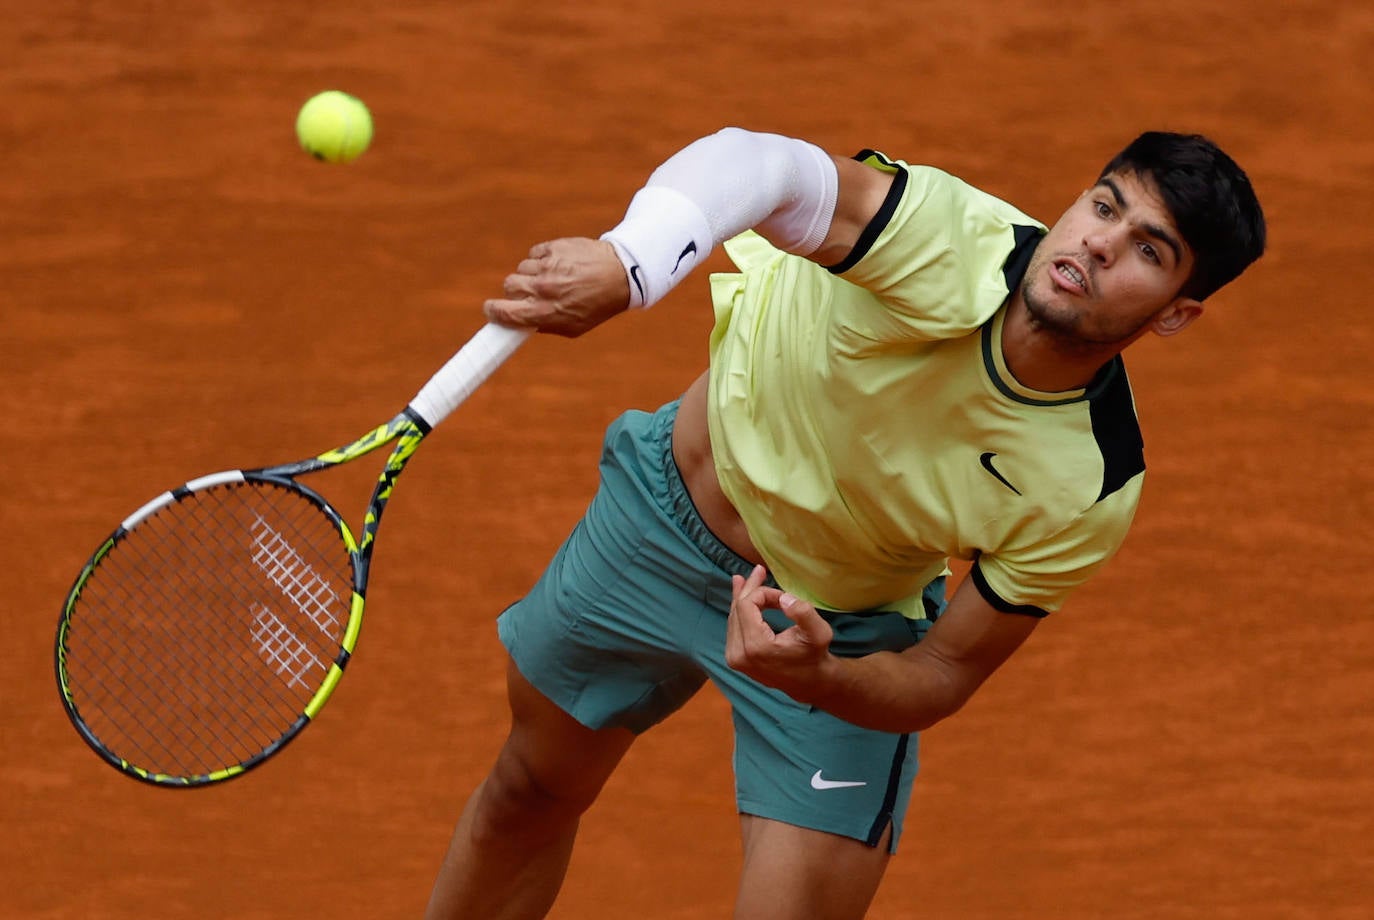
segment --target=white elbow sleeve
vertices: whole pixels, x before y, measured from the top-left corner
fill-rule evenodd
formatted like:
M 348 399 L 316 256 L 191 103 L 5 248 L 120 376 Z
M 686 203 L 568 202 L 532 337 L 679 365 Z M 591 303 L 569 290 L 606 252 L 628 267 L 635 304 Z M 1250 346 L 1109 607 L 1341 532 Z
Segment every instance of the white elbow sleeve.
M 660 300 L 720 242 L 752 227 L 781 249 L 804 256 L 816 251 L 828 234 L 839 186 L 836 165 L 824 151 L 807 141 L 728 128 L 690 144 L 661 165 L 633 198 L 622 222 L 601 237 L 614 245 L 630 278 L 631 307 L 647 307 Z

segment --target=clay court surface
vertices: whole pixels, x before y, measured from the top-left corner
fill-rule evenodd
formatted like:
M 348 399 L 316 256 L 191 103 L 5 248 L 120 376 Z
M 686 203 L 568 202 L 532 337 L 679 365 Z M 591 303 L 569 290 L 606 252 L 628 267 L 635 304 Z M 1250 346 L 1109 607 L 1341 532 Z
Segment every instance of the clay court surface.
M 650 314 L 621 319 L 579 341 L 535 340 L 430 439 L 399 485 L 380 538 L 365 627 L 348 675 L 316 723 L 276 761 L 219 788 L 174 793 L 131 782 L 99 762 L 66 723 L 53 683 L 50 646 L 60 604 L 79 566 L 123 515 L 164 489 L 208 471 L 297 459 L 347 441 L 390 416 L 482 321 L 479 306 L 534 241 L 607 229 L 655 163 L 691 139 L 728 123 L 804 136 L 842 153 L 867 147 L 940 165 L 1051 221 L 1118 147 L 1149 126 L 1210 133 L 1248 168 L 1271 218 L 1271 253 L 1180 339 L 1144 341 L 1129 357 L 1152 469 L 1137 524 L 1120 557 L 1052 619 L 958 717 L 928 732 L 906 837 L 871 913 L 879 919 L 1350 919 L 1374 916 L 1374 379 L 1369 298 L 1374 284 L 1374 9 L 1338 2 L 878 3 L 436 2 L 2 2 L 0 6 L 0 378 L 5 582 L 0 684 L 0 918 L 416 918 L 460 807 L 504 738 L 503 661 L 492 618 L 529 586 L 591 496 L 602 427 L 625 406 L 649 408 L 677 394 L 702 368 L 710 319 L 703 271 Z M 727 707 L 711 688 L 639 743 L 588 818 L 556 918 L 728 917 L 738 857 Z M 372 151 L 351 167 L 322 166 L 297 149 L 291 126 L 300 102 L 327 87 L 353 91 L 372 106 L 379 130 Z M 319 485 L 355 516 L 374 466 Z

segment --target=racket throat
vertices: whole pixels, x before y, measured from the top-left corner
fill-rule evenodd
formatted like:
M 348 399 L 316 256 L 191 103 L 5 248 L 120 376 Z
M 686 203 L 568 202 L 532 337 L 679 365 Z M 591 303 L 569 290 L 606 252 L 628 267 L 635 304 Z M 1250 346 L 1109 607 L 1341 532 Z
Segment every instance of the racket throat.
M 430 429 L 429 425 L 408 407 L 387 426 L 396 443 L 377 481 L 362 524 L 355 568 L 355 589 L 360 595 L 364 595 L 379 525 L 399 476 Z

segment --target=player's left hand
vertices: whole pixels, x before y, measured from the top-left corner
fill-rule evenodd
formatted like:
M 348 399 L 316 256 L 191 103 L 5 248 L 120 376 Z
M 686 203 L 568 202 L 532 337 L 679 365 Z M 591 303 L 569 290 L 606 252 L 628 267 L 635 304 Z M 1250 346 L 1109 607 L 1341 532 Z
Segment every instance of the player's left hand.
M 729 666 L 768 686 L 781 690 L 801 702 L 810 702 L 824 687 L 832 657 L 829 650 L 834 631 L 811 604 L 764 583 L 767 573 L 762 566 L 756 566 L 748 578 L 732 576 L 733 598 L 727 623 L 726 661 Z M 762 610 L 780 609 L 795 625 L 776 633 L 763 617 Z
M 502 325 L 532 327 L 541 331 L 575 338 L 629 307 L 629 283 L 623 266 L 610 243 L 586 238 L 565 238 L 537 244 L 504 281 L 502 297 L 487 300 L 482 307 L 487 318 Z

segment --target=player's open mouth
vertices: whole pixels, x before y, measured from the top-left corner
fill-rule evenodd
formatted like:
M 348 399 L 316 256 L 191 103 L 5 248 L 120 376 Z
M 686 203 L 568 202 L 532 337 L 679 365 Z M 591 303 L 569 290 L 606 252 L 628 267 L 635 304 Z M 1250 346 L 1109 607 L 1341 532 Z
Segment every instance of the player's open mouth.
M 1055 261 L 1052 267 L 1054 276 L 1061 286 L 1076 293 L 1087 293 L 1086 273 L 1075 263 L 1071 261 Z

